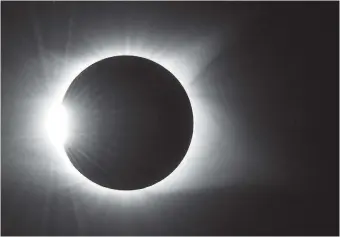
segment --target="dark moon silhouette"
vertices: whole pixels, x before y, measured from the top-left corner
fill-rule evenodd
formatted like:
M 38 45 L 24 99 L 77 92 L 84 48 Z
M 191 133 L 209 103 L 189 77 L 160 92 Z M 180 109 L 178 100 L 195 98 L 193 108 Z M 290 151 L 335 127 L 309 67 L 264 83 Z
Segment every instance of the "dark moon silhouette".
M 118 190 L 132 190 L 145 188 L 159 182 L 173 172 L 183 159 L 189 147 L 193 131 L 193 114 L 189 99 L 184 89 L 177 79 L 168 71 L 157 63 L 144 58 L 132 56 L 117 56 L 102 60 L 88 67 L 72 82 L 65 95 L 63 103 L 67 109 L 70 120 L 70 134 L 65 146 L 65 150 L 72 163 L 85 177 L 101 186 Z

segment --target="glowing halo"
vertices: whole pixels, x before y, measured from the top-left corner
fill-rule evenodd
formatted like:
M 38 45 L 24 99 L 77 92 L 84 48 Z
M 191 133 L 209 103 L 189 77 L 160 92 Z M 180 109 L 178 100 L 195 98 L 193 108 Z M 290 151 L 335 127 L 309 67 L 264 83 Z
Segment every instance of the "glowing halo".
M 60 164 L 62 164 L 62 171 L 68 174 L 70 178 L 88 192 L 104 195 L 119 195 L 119 197 L 124 197 L 125 202 L 127 197 L 139 197 L 154 193 L 167 192 L 175 189 L 179 189 L 182 185 L 186 183 L 186 179 L 191 176 L 195 176 L 195 170 L 189 167 L 193 158 L 201 153 L 205 146 L 205 140 L 210 137 L 205 136 L 204 140 L 199 138 L 206 133 L 205 127 L 207 126 L 203 113 L 200 113 L 202 105 L 198 100 L 194 99 L 194 92 L 191 90 L 190 85 L 193 75 L 188 75 L 188 70 L 180 70 L 181 67 L 173 59 L 156 57 L 151 53 L 144 49 L 142 50 L 134 50 L 134 53 L 128 52 L 123 52 L 114 49 L 94 52 L 93 54 L 86 56 L 82 55 L 81 60 L 74 62 L 72 67 L 67 67 L 68 70 L 64 72 L 63 84 L 52 106 L 62 105 L 62 100 L 70 84 L 81 72 L 91 65 L 106 58 L 125 55 L 140 57 L 151 60 L 159 64 L 172 73 L 180 82 L 188 95 L 191 104 L 194 119 L 193 126 L 193 131 L 191 144 L 185 156 L 179 166 L 169 175 L 166 178 L 151 186 L 141 189 L 129 191 L 115 190 L 103 187 L 94 183 L 81 174 L 72 164 L 65 152 L 63 146 L 57 146 L 57 151 L 61 158 Z M 187 80 L 182 79 L 187 77 Z

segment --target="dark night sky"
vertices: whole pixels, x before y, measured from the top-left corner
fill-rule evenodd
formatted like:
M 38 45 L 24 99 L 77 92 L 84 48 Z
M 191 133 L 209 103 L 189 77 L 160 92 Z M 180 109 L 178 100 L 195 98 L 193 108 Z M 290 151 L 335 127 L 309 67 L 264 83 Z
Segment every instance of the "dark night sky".
M 1 104 L 1 235 L 338 235 L 339 185 L 338 128 L 339 50 L 339 4 L 335 2 L 275 2 L 270 3 L 242 2 L 69 2 L 1 2 L 1 67 L 2 71 Z M 128 197 L 112 192 L 102 193 L 75 180 L 64 171 L 59 158 L 41 128 L 46 111 L 69 70 L 100 51 L 109 56 L 112 49 L 127 46 L 140 52 L 158 55 L 163 60 L 172 62 L 174 73 L 189 91 L 189 98 L 196 104 L 197 142 L 180 177 L 162 191 L 155 189 L 145 196 L 137 193 Z

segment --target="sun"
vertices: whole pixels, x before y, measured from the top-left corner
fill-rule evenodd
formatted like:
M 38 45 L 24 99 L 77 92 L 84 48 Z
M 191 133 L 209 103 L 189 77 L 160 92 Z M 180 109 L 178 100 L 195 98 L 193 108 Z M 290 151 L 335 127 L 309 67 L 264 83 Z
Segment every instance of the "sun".
M 133 53 L 129 52 L 123 52 L 113 49 L 107 50 L 99 51 L 87 56 L 82 56 L 73 61 L 61 74 L 60 87 L 55 91 L 55 95 L 51 96 L 52 102 L 46 115 L 44 124 L 47 138 L 53 147 L 55 152 L 60 156 L 58 163 L 61 172 L 73 183 L 77 183 L 77 187 L 82 190 L 84 189 L 90 193 L 95 192 L 96 194 L 109 195 L 114 194 L 125 199 L 136 194 L 138 196 L 148 193 L 171 192 L 177 189 L 185 188 L 192 184 L 197 177 L 196 173 L 192 167 L 196 163 L 193 161 L 198 155 L 201 156 L 207 152 L 205 148 L 208 140 L 213 138 L 214 129 L 207 129 L 207 116 L 203 111 L 206 106 L 202 101 L 198 99 L 190 83 L 194 75 L 194 71 L 188 70 L 182 70 L 178 61 L 163 57 L 157 57 L 147 50 L 140 50 Z M 123 55 L 142 57 L 153 61 L 161 65 L 173 74 L 181 83 L 188 95 L 195 120 L 193 124 L 193 132 L 190 146 L 185 157 L 180 164 L 169 176 L 157 183 L 146 188 L 131 191 L 115 190 L 103 187 L 91 182 L 74 167 L 66 153 L 64 145 L 72 138 L 72 122 L 71 112 L 63 102 L 64 97 L 72 81 L 84 70 L 91 65 L 106 58 Z

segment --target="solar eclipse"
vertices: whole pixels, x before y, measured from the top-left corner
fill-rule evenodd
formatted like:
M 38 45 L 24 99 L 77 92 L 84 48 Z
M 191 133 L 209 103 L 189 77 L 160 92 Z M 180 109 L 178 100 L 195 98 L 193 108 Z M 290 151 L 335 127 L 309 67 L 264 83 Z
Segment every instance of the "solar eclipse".
M 338 7 L 329 3 L 312 4 L 279 4 L 211 2 L 90 2 L 86 3 L 68 2 L 3 2 L 1 37 L 2 46 L 1 133 L 1 170 L 2 208 L 1 235 L 43 236 L 182 235 L 338 235 L 338 130 L 338 102 Z M 111 71 L 115 63 L 132 65 L 126 71 L 120 66 Z M 135 72 L 135 77 L 123 74 Z M 106 62 L 111 67 L 99 66 Z M 130 69 L 137 66 L 143 69 Z
M 166 177 L 175 170 L 184 157 L 189 147 L 193 131 L 193 115 L 189 99 L 184 89 L 178 80 L 167 69 L 152 61 L 144 58 L 133 56 L 117 56 L 104 59 L 89 66 L 74 79 L 66 93 L 59 111 L 59 116 L 53 116 L 62 127 L 56 125 L 51 127 L 56 139 L 63 144 L 66 153 L 74 167 L 87 178 L 98 185 L 117 190 L 130 190 L 141 189 L 153 185 Z M 68 123 L 66 129 L 66 116 L 72 120 L 72 127 Z

